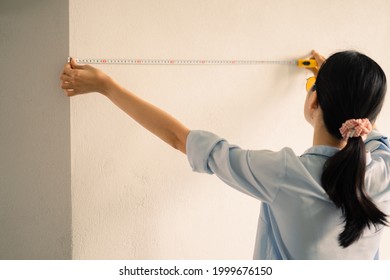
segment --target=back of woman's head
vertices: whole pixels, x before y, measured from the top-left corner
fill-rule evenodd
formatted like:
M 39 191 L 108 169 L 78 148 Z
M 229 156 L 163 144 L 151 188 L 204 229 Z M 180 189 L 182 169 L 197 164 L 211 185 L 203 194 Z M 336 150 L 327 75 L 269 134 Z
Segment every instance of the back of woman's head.
M 325 125 L 330 134 L 337 139 L 344 139 L 339 130 L 346 120 L 367 118 L 371 123 L 374 123 L 383 105 L 386 91 L 386 78 L 384 72 L 377 63 L 368 57 L 360 53 L 352 51 L 344 51 L 330 56 L 322 66 L 317 77 L 316 86 L 318 101 L 322 111 Z M 339 244 L 343 247 L 347 247 L 360 238 L 366 227 L 386 225 L 386 215 L 378 209 L 367 194 L 365 186 L 366 152 L 362 137 L 346 138 L 347 144 L 343 149 L 332 157 L 328 159 L 324 167 L 322 178 L 322 185 L 332 201 L 341 209 L 345 220 L 344 230 L 339 234 Z
M 321 67 L 317 77 L 316 86 L 319 102 L 324 115 L 324 121 L 330 133 L 335 137 L 341 139 L 339 129 L 344 121 L 350 119 L 368 118 L 373 123 L 381 110 L 384 100 L 386 89 L 386 77 L 383 71 L 377 63 L 370 58 L 357 52 L 351 51 L 347 51 L 332 54 Z

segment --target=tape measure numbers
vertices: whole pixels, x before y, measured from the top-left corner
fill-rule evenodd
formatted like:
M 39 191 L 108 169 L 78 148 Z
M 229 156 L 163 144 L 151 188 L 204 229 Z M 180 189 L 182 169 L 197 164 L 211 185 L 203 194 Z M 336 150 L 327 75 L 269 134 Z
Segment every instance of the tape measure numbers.
M 318 65 L 314 59 L 304 59 L 285 61 L 258 60 L 204 60 L 172 59 L 105 59 L 93 58 L 89 59 L 75 58 L 74 59 L 77 63 L 84 64 L 111 64 L 134 65 L 251 65 L 270 64 L 289 65 L 307 68 L 315 67 Z M 70 62 L 70 56 L 67 61 Z

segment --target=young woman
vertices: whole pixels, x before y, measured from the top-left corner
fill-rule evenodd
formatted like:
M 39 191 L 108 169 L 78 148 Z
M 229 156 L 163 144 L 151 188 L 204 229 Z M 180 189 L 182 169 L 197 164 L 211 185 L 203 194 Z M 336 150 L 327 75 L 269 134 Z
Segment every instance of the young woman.
M 311 69 L 316 76 L 308 79 L 306 100 L 304 106 L 305 119 L 314 127 L 313 146 L 299 157 L 289 147 L 276 152 L 262 150 L 252 151 L 242 149 L 209 132 L 190 130 L 173 117 L 125 89 L 100 70 L 88 65 L 78 65 L 73 61 L 65 65 L 61 78 L 63 88 L 68 96 L 96 92 L 103 94 L 136 121 L 170 145 L 186 154 L 194 171 L 215 174 L 230 186 L 263 201 L 259 221 L 254 255 L 254 259 L 376 259 L 383 229 L 387 222 L 387 215 L 390 211 L 390 147 L 388 139 L 372 128 L 383 104 L 386 90 L 386 77 L 379 65 L 367 56 L 353 51 L 335 53 L 326 60 L 316 52 L 312 53 L 320 68 Z

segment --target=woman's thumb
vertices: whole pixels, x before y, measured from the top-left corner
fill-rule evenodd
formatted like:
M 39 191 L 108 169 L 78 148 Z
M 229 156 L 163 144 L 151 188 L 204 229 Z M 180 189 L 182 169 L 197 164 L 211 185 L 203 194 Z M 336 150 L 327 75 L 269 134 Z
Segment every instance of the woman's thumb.
M 83 69 L 84 67 L 84 65 L 77 64 L 76 60 L 74 58 L 70 58 L 70 64 L 72 69 Z

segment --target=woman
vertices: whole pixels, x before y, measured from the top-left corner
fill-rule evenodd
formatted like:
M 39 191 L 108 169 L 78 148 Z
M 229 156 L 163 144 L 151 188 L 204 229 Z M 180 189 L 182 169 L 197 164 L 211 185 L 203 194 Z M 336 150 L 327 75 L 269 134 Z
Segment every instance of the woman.
M 378 259 L 378 250 L 383 229 L 387 222 L 387 215 L 390 211 L 390 158 L 389 141 L 372 127 L 384 103 L 386 88 L 386 77 L 379 65 L 367 56 L 353 51 L 335 53 L 326 60 L 316 52 L 312 53 L 320 68 L 311 69 L 316 76 L 308 80 L 306 101 L 304 107 L 305 118 L 314 127 L 313 146 L 299 157 L 289 147 L 276 152 L 262 150 L 252 151 L 244 150 L 209 132 L 203 131 L 192 131 L 168 114 L 122 87 L 100 70 L 88 65 L 78 65 L 73 60 L 65 66 L 61 76 L 62 86 L 68 96 L 96 92 L 103 94 L 136 121 L 170 145 L 186 154 L 194 171 L 215 174 L 230 186 L 262 201 L 254 255 L 254 259 Z

